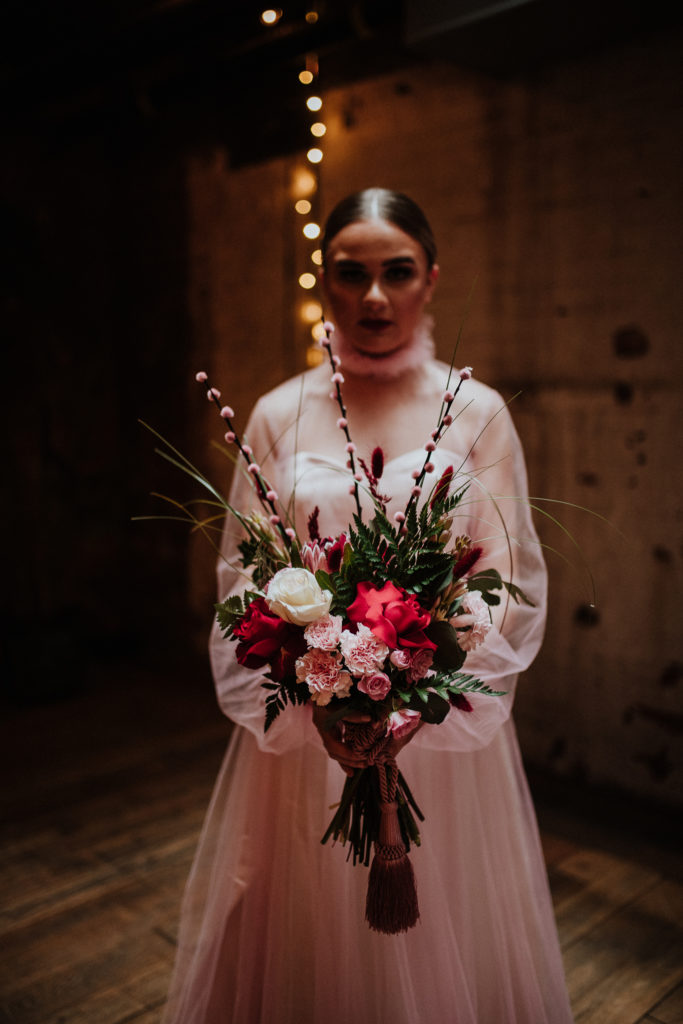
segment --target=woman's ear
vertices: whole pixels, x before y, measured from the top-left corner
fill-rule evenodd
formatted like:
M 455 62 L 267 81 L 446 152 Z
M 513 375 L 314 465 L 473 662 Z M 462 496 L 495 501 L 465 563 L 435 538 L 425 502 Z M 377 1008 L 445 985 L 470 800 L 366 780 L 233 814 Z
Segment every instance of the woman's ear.
M 440 273 L 440 269 L 438 264 L 433 264 L 428 273 L 428 285 L 427 302 L 431 301 L 432 296 Z

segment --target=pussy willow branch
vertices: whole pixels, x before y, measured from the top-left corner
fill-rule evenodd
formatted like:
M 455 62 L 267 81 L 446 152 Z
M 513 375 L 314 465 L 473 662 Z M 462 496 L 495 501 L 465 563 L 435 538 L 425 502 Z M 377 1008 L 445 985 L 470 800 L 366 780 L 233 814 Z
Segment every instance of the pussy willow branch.
M 292 544 L 292 538 L 282 523 L 280 515 L 274 501 L 267 496 L 273 491 L 259 467 L 256 471 L 249 468 L 256 463 L 249 453 L 253 456 L 251 448 L 247 452 L 234 426 L 230 417 L 223 415 L 223 407 L 219 401 L 220 393 L 211 385 L 207 377 L 198 375 L 198 382 L 207 388 L 207 396 L 215 404 L 222 419 L 226 424 L 234 438 L 234 442 L 247 464 L 249 474 L 254 481 L 257 496 L 263 508 L 268 512 L 270 521 L 276 526 L 283 542 L 288 550 Z
M 349 466 L 354 479 L 354 495 L 358 517 L 362 520 L 362 509 L 360 503 L 358 482 L 356 478 L 356 465 L 354 457 L 354 447 L 346 421 L 347 417 L 347 411 L 343 399 L 341 384 L 343 379 L 339 369 L 340 365 L 339 358 L 332 353 L 332 344 L 331 340 L 332 328 L 330 324 L 324 321 L 325 339 L 320 343 L 327 352 L 331 368 L 333 372 L 332 379 L 336 392 L 335 396 L 344 424 L 341 428 L 344 432 L 347 440 L 347 452 L 349 456 Z
M 405 509 L 404 516 L 408 514 L 411 507 L 420 495 L 421 490 L 433 452 L 438 446 L 447 428 L 451 425 L 452 421 L 450 410 L 459 392 L 464 380 L 470 378 L 461 376 L 455 391 L 449 399 L 444 398 L 438 419 L 437 426 L 432 436 L 432 441 L 426 445 L 426 454 L 422 468 L 415 479 L 415 493 L 412 492 Z M 472 372 L 468 366 L 468 372 Z M 451 393 L 446 391 L 446 395 Z

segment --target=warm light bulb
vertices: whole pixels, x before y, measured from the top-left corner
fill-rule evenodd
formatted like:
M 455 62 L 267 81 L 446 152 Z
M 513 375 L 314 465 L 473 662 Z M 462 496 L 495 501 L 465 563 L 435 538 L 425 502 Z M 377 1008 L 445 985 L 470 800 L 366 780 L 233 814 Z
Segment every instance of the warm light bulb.
M 321 122 L 317 122 L 311 125 L 310 130 L 313 135 L 317 137 L 321 137 L 325 135 L 327 129 L 325 124 Z
M 308 367 L 312 368 L 321 364 L 324 358 L 324 354 L 320 346 L 313 344 L 308 346 L 306 353 L 306 362 Z
M 305 18 L 306 22 L 310 24 L 314 24 L 318 21 L 318 17 L 319 17 L 317 12 L 313 10 L 306 12 Z
M 314 339 L 319 342 L 326 334 L 324 326 L 322 322 L 319 319 L 318 322 L 314 324 L 311 329 L 311 333 Z
M 314 239 L 319 236 L 321 231 L 320 226 L 314 222 L 310 222 L 305 225 L 303 229 L 303 233 L 306 237 L 310 239 Z
M 261 22 L 266 25 L 272 25 L 278 22 L 282 16 L 282 9 L 267 9 L 261 12 L 260 18 Z
M 309 110 L 313 111 L 317 111 L 321 109 L 323 102 L 321 98 L 317 96 L 310 96 L 307 100 L 307 106 Z
M 299 80 L 302 84 L 307 85 L 312 84 L 314 77 L 310 70 L 302 70 L 299 74 Z
M 316 191 L 317 185 L 316 175 L 308 168 L 304 166 L 298 166 L 295 171 L 292 184 L 292 193 L 294 197 L 304 197 L 310 195 Z
M 298 280 L 301 287 L 305 289 L 311 289 L 315 287 L 316 281 L 316 277 L 311 273 L 306 272 L 306 273 L 301 274 Z
M 311 259 L 314 264 L 318 266 L 321 266 L 323 262 L 322 249 L 315 249 L 311 254 Z
M 318 148 L 311 148 L 307 153 L 307 157 L 310 162 L 316 164 L 322 161 L 323 157 L 322 151 Z
M 309 200 L 305 199 L 301 199 L 296 202 L 295 207 L 296 212 L 303 215 L 310 213 L 312 206 Z
M 319 302 L 311 301 L 306 301 L 301 308 L 301 315 L 303 320 L 308 323 L 314 323 L 322 318 L 322 307 Z

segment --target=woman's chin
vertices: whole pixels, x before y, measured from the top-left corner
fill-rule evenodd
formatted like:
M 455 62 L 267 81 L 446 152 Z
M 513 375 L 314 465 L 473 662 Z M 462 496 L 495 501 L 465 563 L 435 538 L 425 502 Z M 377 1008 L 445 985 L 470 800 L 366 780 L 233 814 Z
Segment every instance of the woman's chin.
M 375 359 L 379 360 L 392 357 L 401 351 L 405 347 L 405 343 L 384 346 L 356 343 L 352 341 L 351 345 L 357 354 L 366 358 Z

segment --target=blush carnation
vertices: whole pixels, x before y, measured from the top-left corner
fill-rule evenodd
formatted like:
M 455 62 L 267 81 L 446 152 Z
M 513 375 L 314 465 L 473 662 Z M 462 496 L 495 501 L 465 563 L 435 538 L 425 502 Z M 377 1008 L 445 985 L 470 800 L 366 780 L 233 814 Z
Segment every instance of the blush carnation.
M 355 675 L 366 675 L 371 674 L 381 669 L 389 652 L 388 646 L 375 636 L 371 629 L 361 623 L 356 634 L 346 630 L 342 631 L 340 644 L 342 653 L 348 669 Z
M 316 649 L 312 649 L 297 660 L 295 666 L 297 682 L 307 684 L 313 702 L 321 706 L 327 705 L 334 695 L 341 698 L 348 696 L 353 682 L 348 672 L 342 670 L 340 654 Z
M 343 617 L 335 615 L 328 615 L 305 627 L 304 635 L 309 648 L 315 648 L 326 651 L 334 651 L 338 646 L 341 638 Z
M 378 701 L 383 699 L 389 692 L 391 688 L 391 680 L 384 672 L 378 671 L 361 677 L 357 685 L 357 689 L 368 696 L 373 700 Z
M 461 612 L 449 620 L 458 631 L 458 643 L 462 650 L 470 651 L 480 646 L 484 641 L 492 625 L 489 608 L 478 591 L 469 591 L 466 596 L 461 607 Z

